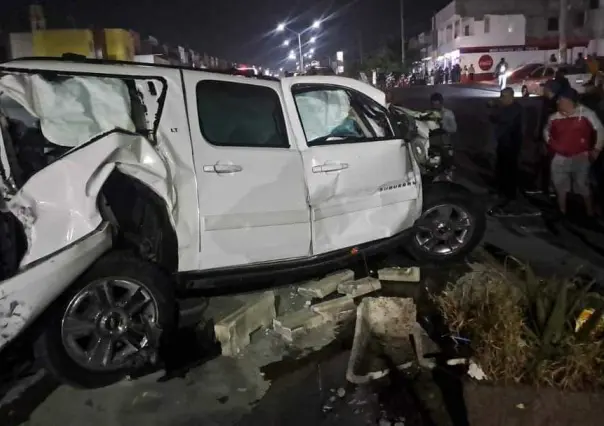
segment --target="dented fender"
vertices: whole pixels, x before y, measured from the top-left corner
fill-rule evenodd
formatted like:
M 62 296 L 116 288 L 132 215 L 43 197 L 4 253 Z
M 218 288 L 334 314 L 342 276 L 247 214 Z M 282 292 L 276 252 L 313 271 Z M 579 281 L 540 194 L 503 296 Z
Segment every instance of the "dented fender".
M 58 297 L 65 291 L 68 286 L 105 252 L 111 247 L 112 237 L 110 224 L 104 222 L 92 232 L 80 239 L 75 241 L 52 255 L 34 262 L 15 276 L 0 283 L 0 351 L 26 328 Z
M 97 202 L 99 193 L 105 181 L 115 168 L 145 183 L 165 201 L 170 213 L 175 209 L 175 192 L 170 176 L 167 162 L 147 139 L 140 135 L 116 129 L 98 136 L 70 151 L 64 156 L 32 176 L 25 184 L 7 203 L 8 208 L 23 225 L 27 240 L 27 250 L 20 264 L 21 269 L 68 246 L 78 240 L 93 232 L 103 221 Z

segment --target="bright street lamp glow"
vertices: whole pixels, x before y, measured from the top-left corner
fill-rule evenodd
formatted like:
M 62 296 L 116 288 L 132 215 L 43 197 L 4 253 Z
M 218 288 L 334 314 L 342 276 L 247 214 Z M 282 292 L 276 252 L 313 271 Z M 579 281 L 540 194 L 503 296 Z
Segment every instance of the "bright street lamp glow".
M 316 37 L 314 36 L 310 38 L 309 43 L 315 43 L 316 41 Z
M 284 68 L 280 68 L 279 71 L 282 72 L 283 72 Z
M 279 33 L 280 32 L 285 30 L 285 25 L 284 23 L 280 23 L 277 27 L 276 29 Z
M 311 55 L 314 54 L 315 49 L 313 48 L 312 47 L 309 51 L 310 56 Z
M 290 55 L 295 55 L 295 51 L 294 50 L 290 50 L 290 51 L 289 55 L 292 56 Z
M 288 59 L 293 60 L 297 59 L 296 58 L 296 56 L 293 52 L 289 52 L 291 53 L 289 54 Z
M 320 28 L 321 22 L 318 20 L 314 21 L 314 22 L 312 26 L 312 28 L 316 29 Z
M 286 40 L 283 42 L 283 46 L 288 46 L 290 45 L 290 41 L 288 40 Z

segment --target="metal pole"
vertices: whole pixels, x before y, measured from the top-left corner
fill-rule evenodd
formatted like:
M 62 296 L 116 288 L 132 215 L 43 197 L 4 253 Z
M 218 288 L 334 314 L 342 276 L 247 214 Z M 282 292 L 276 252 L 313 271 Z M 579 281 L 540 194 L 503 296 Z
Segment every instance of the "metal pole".
M 404 25 L 404 10 L 403 6 L 404 0 L 400 0 L 400 15 L 401 37 L 401 55 L 402 63 L 404 66 L 405 60 L 405 46 Z
M 562 64 L 567 63 L 567 24 L 568 4 L 567 0 L 560 0 L 559 21 L 559 59 Z
M 304 72 L 304 66 L 302 48 L 301 33 L 299 33 L 297 34 L 298 38 L 299 50 L 300 71 L 303 72 Z

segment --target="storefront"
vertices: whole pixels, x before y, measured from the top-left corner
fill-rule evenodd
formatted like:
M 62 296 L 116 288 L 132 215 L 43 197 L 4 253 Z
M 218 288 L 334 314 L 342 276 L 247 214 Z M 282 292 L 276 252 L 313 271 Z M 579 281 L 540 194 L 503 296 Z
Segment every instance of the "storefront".
M 469 69 L 472 64 L 475 71 L 475 80 L 478 81 L 490 80 L 494 78 L 497 65 L 503 57 L 511 70 L 526 64 L 533 63 L 549 63 L 552 56 L 558 57 L 558 48 L 557 43 L 550 41 L 547 42 L 538 42 L 523 46 L 502 46 L 480 47 L 470 47 L 462 48 L 455 52 L 451 52 L 448 57 L 450 62 L 455 63 L 457 58 L 462 68 L 466 67 Z M 568 62 L 573 62 L 579 52 L 587 55 L 588 40 L 568 43 Z M 448 55 L 444 55 L 446 59 Z

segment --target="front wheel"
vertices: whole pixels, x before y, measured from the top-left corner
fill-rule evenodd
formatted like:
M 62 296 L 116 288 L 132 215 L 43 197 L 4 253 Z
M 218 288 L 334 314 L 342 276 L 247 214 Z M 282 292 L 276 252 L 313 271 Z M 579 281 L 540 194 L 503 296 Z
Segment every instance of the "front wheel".
M 120 380 L 156 356 L 159 336 L 163 332 L 169 332 L 174 324 L 176 304 L 170 278 L 156 266 L 129 253 L 115 252 L 101 258 L 71 286 L 52 310 L 44 330 L 35 343 L 36 357 L 42 361 L 46 369 L 59 380 L 76 387 L 95 388 L 106 386 Z
M 465 189 L 453 184 L 443 183 L 437 183 L 426 188 L 423 203 L 423 213 L 414 226 L 412 236 L 406 248 L 415 259 L 421 262 L 454 262 L 462 259 L 473 250 L 482 241 L 486 228 L 486 217 L 484 207 L 478 202 L 473 194 Z

